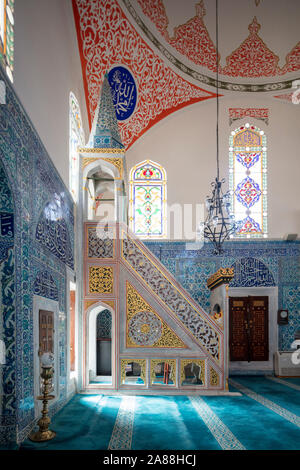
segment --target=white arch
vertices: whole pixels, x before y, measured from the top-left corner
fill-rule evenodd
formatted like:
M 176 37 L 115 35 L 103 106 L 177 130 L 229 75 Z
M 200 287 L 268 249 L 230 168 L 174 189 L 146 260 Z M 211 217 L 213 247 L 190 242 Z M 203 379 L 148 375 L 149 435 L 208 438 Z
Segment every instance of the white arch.
M 111 341 L 112 352 L 111 350 L 112 384 L 105 385 L 101 384 L 97 385 L 105 388 L 115 388 L 115 363 L 116 357 L 115 353 L 116 345 L 116 317 L 114 309 L 103 302 L 99 301 L 91 306 L 85 313 L 86 319 L 85 337 L 86 341 L 85 348 L 85 381 L 86 387 L 89 387 L 90 379 L 92 377 L 96 377 L 97 373 L 96 366 L 96 333 L 97 327 L 96 323 L 98 314 L 104 310 L 109 310 L 111 314 L 112 318 Z
M 84 168 L 83 175 L 83 180 L 84 184 L 83 189 L 84 189 L 83 194 L 83 208 L 84 218 L 91 220 L 96 218 L 92 216 L 91 211 L 89 211 L 89 204 L 90 198 L 89 194 L 88 187 L 89 182 L 88 177 L 100 170 L 108 174 L 115 180 L 120 180 L 120 173 L 117 167 L 111 163 L 101 159 L 97 160 L 90 163 Z M 95 197 L 95 194 L 92 194 L 92 197 Z

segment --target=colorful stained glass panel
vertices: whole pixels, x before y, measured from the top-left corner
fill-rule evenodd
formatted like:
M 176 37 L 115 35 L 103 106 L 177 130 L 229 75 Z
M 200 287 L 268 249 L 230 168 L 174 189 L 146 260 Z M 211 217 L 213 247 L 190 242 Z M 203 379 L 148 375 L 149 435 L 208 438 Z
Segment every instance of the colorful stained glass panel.
M 231 196 L 231 202 L 236 221 L 238 222 L 239 229 L 236 235 L 240 237 L 251 237 L 267 236 L 267 191 L 266 138 L 265 133 L 258 128 L 247 123 L 232 132 L 229 141 L 229 184 Z
M 4 45 L 5 35 L 5 2 L 4 0 L 0 0 L 0 34 L 1 46 Z
M 71 91 L 70 95 L 69 108 L 69 159 L 70 163 L 69 168 L 69 187 L 75 201 L 79 200 L 78 199 L 78 191 L 79 165 L 78 146 L 84 147 L 85 140 L 79 104 L 74 94 Z
M 13 74 L 14 52 L 14 0 L 0 0 L 0 60 L 10 80 L 13 82 Z
M 130 173 L 130 227 L 135 234 L 143 238 L 158 238 L 166 236 L 166 179 L 165 170 L 159 165 L 148 160 L 133 167 Z
M 163 180 L 163 175 L 159 168 L 156 167 L 148 163 L 139 168 L 134 172 L 133 179 L 136 180 L 159 180 L 159 181 Z
M 134 188 L 134 233 L 138 235 L 162 235 L 162 187 L 160 186 L 148 185 L 150 186 L 142 185 L 144 186 L 136 185 Z

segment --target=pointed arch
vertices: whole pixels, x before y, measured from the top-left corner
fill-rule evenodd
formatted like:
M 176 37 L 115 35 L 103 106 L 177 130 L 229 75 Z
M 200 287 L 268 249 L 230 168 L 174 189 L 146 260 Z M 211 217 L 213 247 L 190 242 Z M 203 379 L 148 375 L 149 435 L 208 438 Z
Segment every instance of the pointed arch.
M 150 160 L 145 160 L 132 167 L 129 180 L 130 186 L 129 213 L 129 225 L 132 231 L 138 236 L 142 238 L 165 238 L 167 233 L 167 178 L 165 169 L 161 165 Z
M 265 263 L 259 259 L 251 257 L 237 259 L 232 266 L 234 269 L 234 277 L 230 284 L 230 287 L 272 287 L 276 285 L 273 274 Z
M 259 237 L 267 237 L 267 138 L 263 130 L 252 124 L 247 123 L 232 131 L 229 140 L 229 186 L 231 197 L 231 205 L 235 218 L 238 223 L 238 231 L 236 235 L 238 237 L 254 238 Z
M 91 384 L 90 379 L 97 376 L 96 369 L 96 354 L 97 350 L 96 348 L 97 318 L 100 312 L 109 312 L 111 316 L 111 325 L 110 329 L 111 333 L 111 366 L 112 384 L 101 384 L 101 388 L 114 388 L 116 383 L 116 363 L 115 365 L 116 357 L 116 313 L 114 308 L 101 301 L 96 301 L 86 309 L 84 313 L 84 324 L 83 326 L 85 333 L 83 340 L 84 342 L 83 346 L 84 352 L 84 387 L 93 388 L 99 387 L 99 385 Z

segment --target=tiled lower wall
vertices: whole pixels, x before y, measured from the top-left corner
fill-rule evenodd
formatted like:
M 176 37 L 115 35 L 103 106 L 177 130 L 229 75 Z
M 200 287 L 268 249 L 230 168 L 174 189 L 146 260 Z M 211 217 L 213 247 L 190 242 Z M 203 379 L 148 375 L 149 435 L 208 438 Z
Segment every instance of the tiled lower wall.
M 34 349 L 34 322 L 38 314 L 32 306 L 35 295 L 42 299 L 49 299 L 56 304 L 59 315 L 57 326 L 59 377 L 59 397 L 55 406 L 60 407 L 67 399 L 67 284 L 69 277 L 73 275 L 73 252 L 74 230 L 73 200 L 61 179 L 29 119 L 0 66 L 0 79 L 6 83 L 6 104 L 0 105 L 0 339 L 4 341 L 6 348 L 6 363 L 0 367 L 0 445 L 13 445 L 25 437 L 34 422 L 35 416 L 34 403 L 36 374 L 34 374 L 34 361 L 38 353 Z
M 215 256 L 210 244 L 206 244 L 200 249 L 188 249 L 189 243 L 178 241 L 171 242 L 165 241 L 145 241 L 146 245 L 171 272 L 182 285 L 205 310 L 209 311 L 209 301 L 210 293 L 206 285 L 207 278 L 221 267 L 228 267 L 234 265 L 236 274 L 234 281 L 230 285 L 234 287 L 263 287 L 278 286 L 278 309 L 289 309 L 289 325 L 279 326 L 279 340 L 278 349 L 283 350 L 290 349 L 296 330 L 300 328 L 300 242 L 270 241 L 231 241 L 224 244 L 224 253 L 220 256 Z

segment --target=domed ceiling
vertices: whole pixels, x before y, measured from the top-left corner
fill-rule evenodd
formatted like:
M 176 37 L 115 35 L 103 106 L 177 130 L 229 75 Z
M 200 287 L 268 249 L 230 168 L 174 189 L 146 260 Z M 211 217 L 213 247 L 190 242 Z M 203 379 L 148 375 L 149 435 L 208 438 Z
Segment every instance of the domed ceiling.
M 187 105 L 216 97 L 216 19 L 215 0 L 73 0 L 74 14 L 76 23 L 89 118 L 91 123 L 105 72 L 109 72 L 109 80 L 113 90 L 115 105 L 123 142 L 127 149 L 151 126 L 169 114 Z M 219 44 L 218 64 L 220 94 L 243 93 L 250 94 L 265 93 L 279 99 L 291 101 L 292 81 L 300 78 L 300 49 L 299 34 L 300 2 L 293 0 L 219 0 Z

